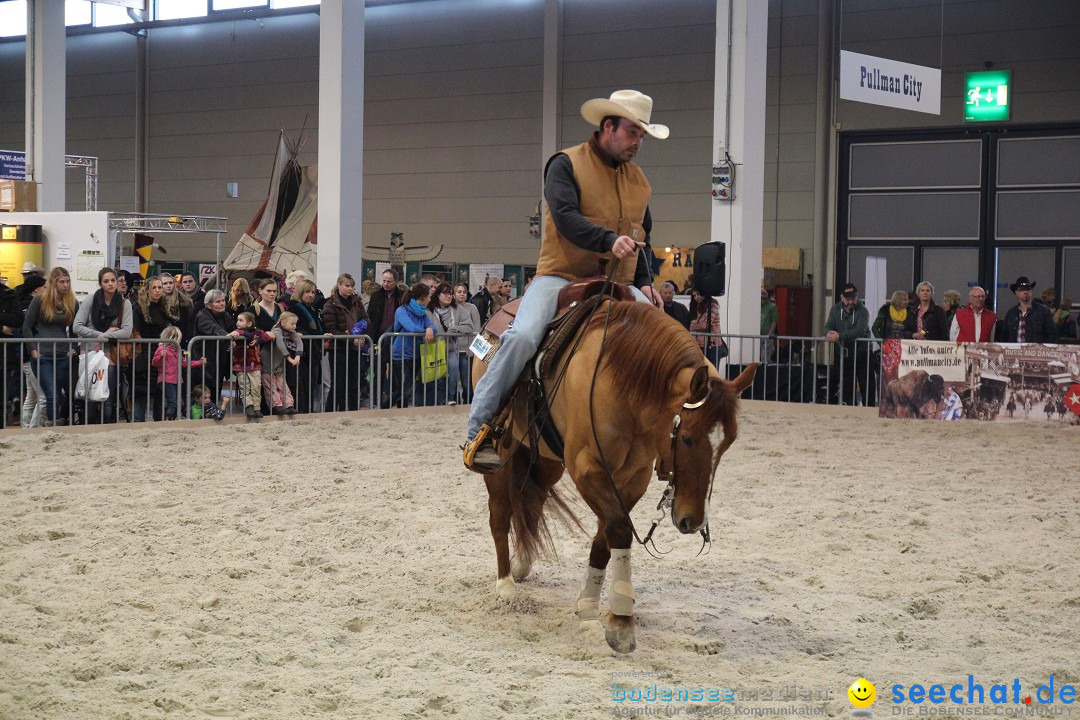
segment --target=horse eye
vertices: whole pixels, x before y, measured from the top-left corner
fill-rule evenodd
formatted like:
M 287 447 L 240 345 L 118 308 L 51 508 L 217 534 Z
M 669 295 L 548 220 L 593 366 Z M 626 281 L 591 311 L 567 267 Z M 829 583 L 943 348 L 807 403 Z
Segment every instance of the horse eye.
M 688 447 L 692 447 L 694 443 L 694 442 L 691 438 L 684 435 L 681 438 L 684 444 Z

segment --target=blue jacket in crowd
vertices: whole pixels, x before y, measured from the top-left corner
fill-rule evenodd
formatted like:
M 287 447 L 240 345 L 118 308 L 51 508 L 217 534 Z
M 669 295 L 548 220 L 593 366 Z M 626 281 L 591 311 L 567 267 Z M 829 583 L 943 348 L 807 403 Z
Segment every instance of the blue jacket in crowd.
M 424 307 L 413 299 L 395 310 L 395 318 L 393 328 L 393 333 L 424 333 L 427 328 L 431 328 L 436 331 Z M 394 337 L 392 348 L 392 356 L 393 360 L 412 359 L 415 354 L 415 347 L 424 340 L 420 338 L 410 338 Z

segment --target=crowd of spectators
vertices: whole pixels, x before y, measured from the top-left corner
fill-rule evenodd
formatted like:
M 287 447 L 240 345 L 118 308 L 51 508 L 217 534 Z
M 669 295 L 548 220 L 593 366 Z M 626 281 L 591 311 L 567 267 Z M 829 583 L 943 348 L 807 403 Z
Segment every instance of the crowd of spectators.
M 231 410 L 253 418 L 311 412 L 353 410 L 378 403 L 381 407 L 467 403 L 471 397 L 470 343 L 485 321 L 475 301 L 490 315 L 509 300 L 510 282 L 492 276 L 472 299 L 465 284 L 454 286 L 430 275 L 411 287 L 403 285 L 394 269 L 383 271 L 380 286 L 368 282 L 359 293 L 352 275 L 342 274 L 326 296 L 302 270 L 291 273 L 280 282 L 272 278 L 235 279 L 227 290 L 200 288 L 193 274 L 152 276 L 147 280 L 107 267 L 98 272 L 98 290 L 80 302 L 72 290 L 70 273 L 61 266 L 47 272 L 28 262 L 22 282 L 13 289 L 0 283 L 0 328 L 4 337 L 21 341 L 4 343 L 4 409 L 1 427 L 13 421 L 25 428 L 72 424 L 224 417 Z M 82 357 L 100 349 L 109 362 L 100 379 L 108 385 L 108 400 L 96 401 L 75 392 Z M 447 369 L 425 382 L 420 363 L 424 343 L 435 346 Z M 380 362 L 371 369 L 372 343 L 378 346 Z M 371 386 L 382 387 L 382 398 L 369 398 Z M 381 373 L 381 383 L 372 383 L 372 373 Z M 59 342 L 76 338 L 84 342 Z
M 303 271 L 292 272 L 282 280 L 236 278 L 227 290 L 202 290 L 191 273 L 142 278 L 106 267 L 99 272 L 97 292 L 80 302 L 75 298 L 68 271 L 58 266 L 48 273 L 29 262 L 15 290 L 0 284 L 0 326 L 4 337 L 24 340 L 4 345 L 5 391 L 4 423 L 14 416 L 22 427 L 224 416 L 231 409 L 251 417 L 325 411 L 353 411 L 365 406 L 450 405 L 471 402 L 471 340 L 491 316 L 510 300 L 510 281 L 491 275 L 471 298 L 468 287 L 427 274 L 410 287 L 391 268 L 382 273 L 378 284 L 367 280 L 359 292 L 352 275 L 342 274 L 326 296 Z M 1033 298 L 1035 283 L 1022 276 L 1010 286 L 1019 303 L 1000 317 L 986 306 L 986 290 L 972 286 L 963 305 L 959 292 L 948 290 L 938 306 L 931 283 L 922 282 L 911 292 L 898 290 L 878 309 L 873 323 L 855 285 L 846 283 L 825 324 L 825 341 L 835 344 L 835 375 L 847 379 L 835 402 L 876 404 L 878 363 L 873 344 L 857 340 L 897 338 L 963 342 L 1049 342 L 1078 336 L 1070 299 L 1058 301 L 1052 288 Z M 719 302 L 690 288 L 689 308 L 675 301 L 676 286 L 664 282 L 659 289 L 665 312 L 693 333 L 707 358 L 716 365 L 729 353 L 721 334 Z M 102 349 L 108 357 L 108 399 L 102 402 L 74 400 L 80 353 Z M 761 290 L 761 360 L 774 359 L 778 311 L 767 290 Z M 446 376 L 431 379 L 421 372 L 422 345 L 436 345 L 446 359 Z M 368 397 L 372 386 L 382 389 L 379 398 Z M 95 343 L 60 343 L 72 337 Z M 187 352 L 189 338 L 213 338 L 197 340 Z

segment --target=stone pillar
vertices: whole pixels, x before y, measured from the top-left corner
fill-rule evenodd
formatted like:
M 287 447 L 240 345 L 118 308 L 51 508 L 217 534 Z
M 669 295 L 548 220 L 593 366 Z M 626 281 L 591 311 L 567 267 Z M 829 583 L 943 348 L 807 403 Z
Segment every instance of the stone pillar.
M 364 110 L 364 65 L 365 29 L 363 0 L 323 0 L 320 9 L 320 49 L 318 161 L 319 189 L 317 285 L 328 296 L 339 273 L 350 272 L 361 283 L 362 258 Z

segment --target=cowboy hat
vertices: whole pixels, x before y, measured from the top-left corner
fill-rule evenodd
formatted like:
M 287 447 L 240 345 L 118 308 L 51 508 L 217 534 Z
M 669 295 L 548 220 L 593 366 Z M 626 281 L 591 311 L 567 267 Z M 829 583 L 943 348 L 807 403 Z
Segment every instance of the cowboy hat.
M 21 274 L 34 274 L 43 276 L 47 273 L 45 270 L 31 261 L 26 261 L 22 267 Z
M 624 117 L 636 123 L 650 135 L 659 139 L 666 139 L 669 134 L 669 127 L 659 124 L 650 124 L 652 105 L 652 98 L 635 90 L 619 90 L 612 93 L 608 99 L 598 98 L 589 100 L 581 106 L 581 116 L 593 126 L 599 126 L 604 118 L 610 116 Z
M 1013 282 L 1010 286 L 1011 291 L 1015 293 L 1018 288 L 1024 287 L 1032 290 L 1036 285 L 1036 283 L 1031 281 L 1025 276 L 1019 276 L 1014 284 Z

